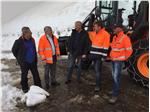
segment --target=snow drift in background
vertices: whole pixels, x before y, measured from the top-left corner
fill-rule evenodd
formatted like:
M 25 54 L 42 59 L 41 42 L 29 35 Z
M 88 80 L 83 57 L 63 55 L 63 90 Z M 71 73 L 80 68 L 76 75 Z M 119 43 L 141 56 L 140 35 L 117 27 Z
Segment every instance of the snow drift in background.
M 42 33 L 43 35 L 43 27 L 49 25 L 53 27 L 54 33 L 57 37 L 66 35 L 64 36 L 70 35 L 72 29 L 75 21 L 79 20 L 83 21 L 95 6 L 95 0 L 80 0 L 83 2 L 45 2 L 40 4 L 40 5 L 35 6 L 34 5 L 32 9 L 28 10 L 22 14 L 18 17 L 17 17 L 13 20 L 2 26 L 2 35 L 3 33 L 2 42 L 2 50 L 5 51 L 10 51 L 12 46 L 14 42 L 20 35 L 22 26 L 28 26 L 30 27 L 33 34 L 34 39 L 35 37 L 36 47 L 38 44 L 39 38 Z M 123 14 L 124 23 L 122 24 L 126 25 L 128 24 L 127 19 L 127 17 L 128 15 L 133 13 L 132 9 L 133 5 L 133 1 L 128 1 L 130 0 L 124 1 L 126 0 L 122 1 L 124 2 L 120 1 L 119 6 L 119 8 L 125 8 L 126 10 Z M 4 52 L 2 58 L 10 58 L 8 59 L 14 58 L 11 53 L 6 53 L 10 55 L 6 55 Z
M 78 20 L 84 20 L 84 19 L 94 7 L 94 1 L 92 2 L 49 2 L 43 3 L 37 6 L 34 6 L 32 9 L 28 10 L 24 13 L 18 17 L 17 17 L 13 20 L 2 26 L 2 35 L 3 33 L 2 42 L 2 50 L 5 51 L 10 51 L 14 42 L 20 35 L 22 26 L 28 26 L 30 27 L 33 34 L 34 39 L 35 37 L 36 47 L 38 44 L 39 38 L 41 34 L 43 34 L 43 27 L 48 25 L 53 27 L 54 33 L 57 37 L 59 36 L 70 35 L 72 29 L 74 25 L 74 22 Z M 11 53 L 3 53 L 2 58 L 10 58 L 8 59 L 14 58 Z

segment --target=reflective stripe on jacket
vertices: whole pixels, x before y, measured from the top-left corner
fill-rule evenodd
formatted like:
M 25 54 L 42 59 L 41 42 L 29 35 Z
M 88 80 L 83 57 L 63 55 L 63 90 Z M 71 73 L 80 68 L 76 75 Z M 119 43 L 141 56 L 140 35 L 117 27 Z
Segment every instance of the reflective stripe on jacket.
M 43 35 L 43 37 L 42 35 L 39 41 L 38 52 L 40 56 L 42 59 L 43 60 L 47 61 L 45 62 L 48 63 L 52 64 L 53 63 L 53 59 L 52 56 L 53 58 L 52 48 L 50 43 L 46 36 L 47 35 Z M 60 56 L 60 51 L 58 41 L 56 37 L 54 36 L 53 35 L 53 40 L 55 47 L 57 57 L 59 54 Z
M 90 53 L 93 55 L 98 55 L 104 57 L 106 57 L 108 53 L 109 45 L 110 47 L 110 35 L 104 28 L 102 29 L 97 33 L 95 32 L 89 32 L 89 36 L 91 36 L 92 45 L 91 48 Z
M 133 52 L 132 47 L 130 40 L 130 38 L 122 32 L 121 31 L 118 35 L 113 37 L 113 42 L 112 40 L 111 47 L 110 58 L 113 60 L 123 61 L 127 59 L 131 56 L 132 52 Z

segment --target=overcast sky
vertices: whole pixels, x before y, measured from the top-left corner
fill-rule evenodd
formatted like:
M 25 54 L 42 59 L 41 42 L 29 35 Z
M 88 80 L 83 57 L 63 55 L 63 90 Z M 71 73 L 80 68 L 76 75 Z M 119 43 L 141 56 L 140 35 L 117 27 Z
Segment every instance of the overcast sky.
M 2 1 L 1 4 L 2 2 L 2 24 L 4 24 L 11 20 L 17 16 L 21 15 L 21 13 L 23 13 L 30 9 L 30 8 L 34 8 L 33 7 L 40 4 L 41 3 L 43 2 L 24 2 L 26 1 L 22 2 L 18 2 L 20 1 L 15 2 L 5 1 L 6 2 Z

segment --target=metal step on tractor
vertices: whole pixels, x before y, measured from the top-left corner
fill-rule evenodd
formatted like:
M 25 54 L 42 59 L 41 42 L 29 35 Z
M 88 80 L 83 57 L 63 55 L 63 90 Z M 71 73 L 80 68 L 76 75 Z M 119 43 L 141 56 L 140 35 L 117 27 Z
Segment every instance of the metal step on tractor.
M 135 1 L 134 0 L 132 11 L 133 9 L 133 14 L 129 15 L 128 16 L 128 25 L 124 30 L 126 34 L 130 37 L 132 43 L 133 51 L 132 56 L 127 60 L 129 61 L 125 62 L 126 68 L 132 79 L 138 83 L 142 84 L 145 87 L 149 87 L 149 2 L 147 1 L 141 1 L 138 6 L 138 10 L 136 12 L 136 6 L 137 2 Z M 95 2 L 95 6 L 91 12 L 89 14 L 83 21 L 84 29 L 88 31 L 90 35 L 91 30 L 92 32 L 93 30 L 93 22 L 96 20 L 100 20 L 102 21 L 105 28 L 111 35 L 111 40 L 112 42 L 113 33 L 113 29 L 112 29 L 114 24 L 121 24 L 121 26 L 123 22 L 122 15 L 123 11 L 127 9 L 121 8 L 120 10 L 118 7 L 120 1 L 102 1 L 96 0 Z M 67 48 L 68 38 L 69 40 L 70 36 L 62 36 L 64 37 L 59 37 L 59 40 L 61 55 L 67 55 Z M 82 65 L 83 69 L 88 69 L 91 63 L 91 62 L 88 58 L 83 60 L 82 61 Z

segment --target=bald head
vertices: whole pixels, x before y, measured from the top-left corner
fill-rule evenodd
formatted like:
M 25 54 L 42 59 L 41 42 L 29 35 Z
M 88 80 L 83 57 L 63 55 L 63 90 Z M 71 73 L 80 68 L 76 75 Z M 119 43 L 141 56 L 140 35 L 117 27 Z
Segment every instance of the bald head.
M 80 32 L 82 29 L 82 22 L 80 21 L 76 21 L 75 24 L 75 28 L 77 32 Z

